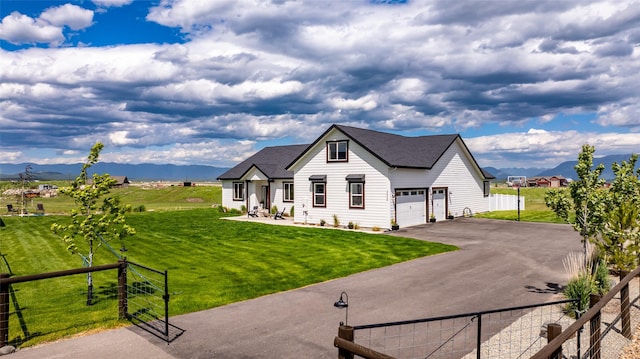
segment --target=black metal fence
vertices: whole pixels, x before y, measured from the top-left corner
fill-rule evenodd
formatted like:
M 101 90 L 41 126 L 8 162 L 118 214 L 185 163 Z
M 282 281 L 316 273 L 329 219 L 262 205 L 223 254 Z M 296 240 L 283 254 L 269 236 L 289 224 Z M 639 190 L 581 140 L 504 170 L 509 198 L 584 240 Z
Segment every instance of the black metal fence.
M 565 306 L 575 300 L 564 300 L 539 304 L 423 319 L 346 327 L 341 327 L 340 334 L 335 340 L 334 345 L 340 349 L 341 357 L 351 357 L 356 354 L 365 358 L 429 358 L 433 359 L 510 358 L 528 358 L 547 344 L 547 329 L 550 324 L 568 327 L 575 320 L 565 314 Z
M 119 320 L 128 319 L 168 342 L 183 332 L 169 324 L 169 297 L 166 273 L 123 260 L 111 264 L 23 276 L 13 276 L 8 273 L 0 273 L 0 347 L 7 345 L 20 346 L 27 344 L 34 339 L 51 340 L 84 330 L 116 325 Z M 92 273 L 94 286 L 92 305 L 87 305 L 87 286 L 85 277 L 88 273 Z M 117 270 L 117 276 L 113 275 L 113 270 Z

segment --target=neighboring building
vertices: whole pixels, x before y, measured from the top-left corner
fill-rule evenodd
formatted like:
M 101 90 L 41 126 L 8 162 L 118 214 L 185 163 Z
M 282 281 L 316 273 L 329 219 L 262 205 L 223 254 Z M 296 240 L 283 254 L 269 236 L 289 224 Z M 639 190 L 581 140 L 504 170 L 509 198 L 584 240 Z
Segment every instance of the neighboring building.
M 447 215 L 462 216 L 465 210 L 473 213 L 489 211 L 490 180 L 494 177 L 481 169 L 459 135 L 445 135 L 410 137 L 334 124 L 310 145 L 267 147 L 219 177 L 223 184 L 223 206 L 237 208 L 244 204 L 247 209 L 259 204 L 295 207 L 294 222 L 319 223 L 322 219 L 331 224 L 335 215 L 343 225 L 352 222 L 364 227 L 389 228 L 392 219 L 402 227 L 426 223 L 431 216 L 443 221 Z
M 112 179 L 116 180 L 116 183 L 111 187 L 118 188 L 124 188 L 128 187 L 130 183 L 127 177 L 125 176 L 111 176 Z
M 116 181 L 111 187 L 114 188 L 124 188 L 128 187 L 130 183 L 127 177 L 125 176 L 110 176 L 110 178 Z M 91 185 L 93 184 L 93 180 L 94 179 L 90 178 L 86 181 L 87 185 Z
M 546 188 L 550 187 L 554 188 L 563 187 L 567 187 L 568 183 L 567 179 L 562 176 L 550 176 L 552 177 L 544 176 L 538 176 L 527 179 L 527 187 L 542 187 Z

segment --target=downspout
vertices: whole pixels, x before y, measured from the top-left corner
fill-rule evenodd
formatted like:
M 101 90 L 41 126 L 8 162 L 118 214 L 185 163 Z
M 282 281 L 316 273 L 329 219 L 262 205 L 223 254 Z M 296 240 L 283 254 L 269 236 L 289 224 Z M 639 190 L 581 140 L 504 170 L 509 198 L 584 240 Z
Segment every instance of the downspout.
M 250 180 L 245 180 L 245 205 L 247 212 L 247 218 L 249 215 L 249 208 L 250 210 L 249 201 L 249 191 L 248 187 L 251 182 Z

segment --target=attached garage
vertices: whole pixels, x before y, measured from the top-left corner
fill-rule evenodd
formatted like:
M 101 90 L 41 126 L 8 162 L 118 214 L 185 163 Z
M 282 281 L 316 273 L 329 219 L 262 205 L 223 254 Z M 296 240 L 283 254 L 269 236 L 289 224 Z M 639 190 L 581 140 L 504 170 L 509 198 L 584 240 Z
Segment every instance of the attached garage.
M 397 190 L 395 194 L 396 200 L 396 217 L 397 223 L 400 227 L 404 227 L 426 223 L 426 206 L 427 200 L 426 196 L 427 192 L 425 189 L 409 189 L 405 190 Z

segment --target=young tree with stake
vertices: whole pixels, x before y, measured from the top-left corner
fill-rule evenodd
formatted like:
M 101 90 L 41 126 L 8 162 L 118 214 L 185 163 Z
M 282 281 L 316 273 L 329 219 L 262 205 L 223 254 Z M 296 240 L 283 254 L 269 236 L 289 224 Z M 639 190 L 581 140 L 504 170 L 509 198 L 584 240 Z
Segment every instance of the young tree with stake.
M 72 182 L 70 187 L 62 188 L 60 192 L 71 197 L 78 206 L 71 211 L 71 223 L 66 225 L 55 223 L 51 226 L 52 231 L 60 236 L 67 246 L 67 250 L 82 257 L 85 264 L 89 267 L 93 266 L 95 253 L 103 244 L 115 240 L 123 240 L 127 237 L 135 234 L 135 229 L 125 223 L 125 213 L 130 210 L 130 205 L 121 205 L 119 198 L 109 196 L 111 187 L 116 181 L 107 174 L 99 175 L 94 173 L 90 182 L 88 178 L 88 171 L 91 166 L 98 162 L 99 155 L 104 146 L 99 142 L 92 147 L 87 160 L 83 165 L 79 176 Z M 87 277 L 87 305 L 91 305 L 93 298 L 93 284 L 91 272 Z M 84 240 L 89 248 L 86 256 L 80 253 L 76 241 Z

